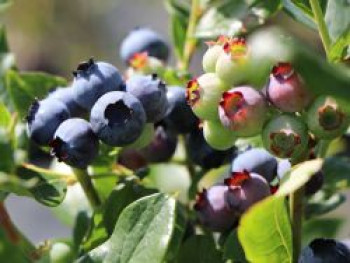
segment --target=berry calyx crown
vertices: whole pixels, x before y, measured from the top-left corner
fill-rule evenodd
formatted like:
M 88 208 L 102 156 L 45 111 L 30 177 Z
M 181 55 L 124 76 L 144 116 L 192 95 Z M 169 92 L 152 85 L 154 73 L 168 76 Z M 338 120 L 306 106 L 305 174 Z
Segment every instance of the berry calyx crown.
M 187 103 L 191 106 L 193 106 L 199 101 L 200 97 L 200 86 L 196 78 L 188 82 L 186 89 L 186 97 Z
M 230 55 L 232 60 L 239 61 L 243 60 L 247 57 L 248 51 L 248 50 L 245 39 L 243 38 L 233 38 L 225 43 L 223 46 L 224 51 L 225 53 Z
M 232 172 L 230 177 L 225 179 L 224 182 L 225 185 L 229 187 L 242 186 L 245 181 L 251 178 L 250 173 L 246 170 L 244 170 L 240 172 Z

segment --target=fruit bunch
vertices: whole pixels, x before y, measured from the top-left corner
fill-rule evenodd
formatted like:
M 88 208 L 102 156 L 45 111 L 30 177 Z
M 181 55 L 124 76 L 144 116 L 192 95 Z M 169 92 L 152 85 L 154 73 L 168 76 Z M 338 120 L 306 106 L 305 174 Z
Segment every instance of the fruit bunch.
M 100 141 L 108 146 L 121 148 L 117 161 L 128 168 L 134 170 L 144 168 L 149 163 L 165 162 L 171 159 L 175 152 L 178 142 L 178 135 L 184 135 L 189 149 L 189 156 L 194 163 L 207 169 L 219 166 L 231 156 L 232 150 L 216 150 L 209 146 L 204 139 L 199 124 L 199 120 L 193 113 L 187 102 L 185 88 L 175 84 L 185 82 L 180 75 L 167 86 L 164 81 L 171 70 L 165 67 L 165 63 L 168 58 L 169 52 L 167 44 L 157 33 L 147 28 L 137 28 L 129 33 L 122 43 L 120 50 L 120 55 L 128 67 L 124 75 L 115 67 L 111 64 L 106 62 L 90 60 L 80 63 L 73 73 L 74 77 L 69 87 L 59 87 L 49 93 L 47 97 L 33 102 L 28 112 L 27 120 L 28 134 L 31 140 L 41 146 L 51 146 L 51 152 L 57 159 L 73 167 L 84 169 L 93 162 L 99 152 Z
M 227 149 L 234 145 L 237 138 L 253 137 L 262 133 L 262 140 L 265 148 L 276 157 L 289 159 L 294 163 L 307 159 L 313 149 L 312 145 L 322 140 L 328 140 L 342 135 L 349 125 L 350 118 L 340 103 L 330 96 L 316 96 L 307 89 L 306 84 L 290 63 L 286 62 L 277 62 L 272 68 L 264 87 L 255 86 L 250 84 L 249 79 L 252 74 L 260 69 L 253 67 L 254 63 L 249 46 L 244 39 L 221 36 L 215 41 L 208 43 L 209 47 L 203 57 L 203 69 L 205 73 L 199 77 L 191 80 L 187 87 L 187 100 L 196 116 L 203 121 L 204 136 L 209 145 L 217 149 Z

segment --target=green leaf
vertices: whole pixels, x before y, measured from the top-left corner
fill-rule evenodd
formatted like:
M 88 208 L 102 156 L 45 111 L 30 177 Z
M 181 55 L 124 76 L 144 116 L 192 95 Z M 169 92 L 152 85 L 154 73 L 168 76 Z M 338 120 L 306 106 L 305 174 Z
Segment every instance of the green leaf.
M 181 19 L 183 18 L 181 17 L 176 15 L 172 15 L 171 18 L 171 22 L 170 27 L 171 25 L 171 31 L 174 48 L 178 58 L 182 58 L 183 54 L 184 46 L 186 38 L 186 34 L 187 30 L 188 20 Z
M 231 18 L 226 16 L 216 8 L 210 8 L 202 17 L 198 23 L 195 34 L 196 37 L 201 38 L 215 38 L 221 35 L 227 35 L 234 36 L 242 32 L 243 27 L 243 23 L 233 15 Z
M 75 224 L 73 228 L 73 243 L 76 250 L 78 250 L 78 249 L 86 236 L 87 236 L 90 225 L 90 217 L 87 211 L 80 211 L 77 216 L 76 219 Z
M 332 45 L 330 49 L 329 56 L 330 60 L 333 62 L 340 62 L 344 60 L 349 59 L 348 49 L 350 48 L 350 28 L 348 31 L 344 32 L 344 34 L 339 37 L 338 38 Z
M 49 74 L 38 72 L 33 72 L 19 73 L 10 69 L 5 76 L 5 82 L 6 88 L 16 109 L 19 113 L 23 119 L 26 115 L 29 107 L 35 98 L 41 98 L 45 97 L 50 90 L 59 86 L 63 86 L 67 85 L 66 80 L 60 77 L 54 76 Z
M 340 229 L 344 223 L 344 219 L 336 218 L 319 218 L 315 219 L 312 219 L 304 222 L 303 224 L 302 237 L 303 245 L 305 246 L 310 243 L 313 239 L 321 237 L 328 238 L 335 238 L 337 237 L 337 233 Z
M 196 235 L 198 236 L 193 236 L 186 240 L 181 247 L 178 255 L 177 262 L 182 263 L 191 263 L 195 262 L 206 263 L 219 263 L 223 262 L 221 253 L 216 248 L 215 242 L 212 237 L 207 236 L 203 235 Z
M 27 189 L 31 196 L 35 198 L 39 202 L 44 205 L 49 206 L 56 206 L 60 204 L 64 199 L 66 194 L 67 188 L 66 180 L 62 175 L 46 169 L 41 168 L 28 164 L 23 165 L 18 167 L 16 173 L 19 178 L 24 181 L 35 182 L 34 184 Z
M 304 12 L 305 9 L 301 9 L 293 0 L 282 0 L 283 7 L 286 13 L 288 14 L 297 21 L 298 21 L 313 29 L 317 29 L 317 26 L 313 20 L 313 16 L 311 15 L 311 11 Z
M 326 159 L 322 168 L 323 172 L 324 172 L 325 186 L 326 188 L 330 188 L 334 191 L 344 190 L 349 188 L 350 186 L 350 158 L 345 156 L 343 157 L 330 157 Z
M 232 262 L 243 263 L 247 262 L 247 261 L 245 257 L 244 251 L 238 238 L 238 235 L 237 230 L 233 230 L 226 239 L 223 250 L 223 256 L 225 260 L 231 260 Z
M 307 183 L 314 174 L 322 168 L 323 160 L 321 159 L 314 159 L 316 160 L 307 161 L 293 167 L 290 172 L 288 172 L 286 176 L 283 177 L 280 187 L 276 194 L 276 195 L 281 196 L 285 196 L 296 191 L 297 190 Z
M 118 184 L 112 191 L 110 195 L 105 204 L 105 210 L 103 216 L 103 220 L 106 227 L 108 233 L 111 234 L 113 231 L 116 223 L 120 215 L 124 208 L 133 202 L 142 197 L 155 193 L 155 190 L 145 188 L 140 185 L 136 182 L 134 178 L 130 178 L 125 180 L 125 181 Z
M 2 128 L 7 128 L 9 126 L 11 119 L 11 115 L 10 113 L 4 104 L 0 102 L 0 126 L 4 127 Z
M 309 219 L 318 216 L 326 214 L 332 211 L 337 208 L 341 205 L 346 201 L 346 197 L 341 193 L 335 193 L 331 195 L 327 193 L 324 191 L 319 191 L 311 198 L 307 200 L 307 203 L 305 207 L 305 218 Z
M 333 41 L 336 41 L 340 36 L 344 34 L 344 32 L 349 32 L 350 28 L 350 5 L 348 1 L 349 0 L 328 0 L 328 2 L 325 15 L 325 21 L 327 25 L 329 33 L 330 36 Z
M 297 71 L 305 81 L 306 85 L 316 96 L 321 94 L 333 96 L 339 100 L 349 102 L 350 100 L 350 89 L 348 88 L 350 85 L 350 76 L 346 69 L 340 65 L 330 64 L 316 54 L 310 49 L 303 48 L 299 43 L 293 44 L 296 48 L 291 62 Z M 346 108 L 350 113 L 350 103 L 345 103 Z
M 114 262 L 118 263 L 127 262 L 141 263 L 148 262 L 161 262 L 166 259 L 169 252 L 176 253 L 176 249 L 179 245 L 180 237 L 183 233 L 185 223 L 178 209 L 178 205 L 175 199 L 163 194 L 155 194 L 150 196 L 139 199 L 124 209 L 119 218 L 111 238 L 105 243 L 88 254 L 82 262 L 99 262 L 97 261 L 83 261 L 89 258 L 96 258 L 93 253 L 101 255 L 104 250 L 106 255 L 104 259 L 105 263 Z M 172 240 L 177 240 L 176 245 Z
M 285 203 L 284 197 L 272 196 L 252 206 L 242 217 L 238 229 L 238 236 L 244 250 L 246 257 L 249 262 L 292 262 L 292 238 L 291 227 L 287 210 Z
M 81 244 L 81 249 L 84 251 L 89 251 L 95 248 L 103 243 L 108 239 L 108 235 L 103 221 L 103 215 L 102 210 L 96 210 L 98 211 L 94 211 L 94 213 L 90 219 L 90 221 L 88 231 L 85 236 L 83 241 Z

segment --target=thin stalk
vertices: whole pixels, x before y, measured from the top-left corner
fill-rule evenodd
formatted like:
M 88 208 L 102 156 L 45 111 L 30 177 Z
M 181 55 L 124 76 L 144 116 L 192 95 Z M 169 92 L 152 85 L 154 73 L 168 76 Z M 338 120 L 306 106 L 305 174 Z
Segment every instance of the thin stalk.
M 315 21 L 318 27 L 319 34 L 323 44 L 327 57 L 328 59 L 330 51 L 331 41 L 327 27 L 325 22 L 323 13 L 320 5 L 319 0 L 309 0 L 314 17 L 314 21 Z
M 292 228 L 292 232 L 293 252 L 293 258 L 292 262 L 297 263 L 300 254 L 301 248 L 302 229 L 303 211 L 303 201 L 304 189 L 303 187 L 292 193 L 290 194 L 289 198 L 290 212 L 290 216 Z
M 73 170 L 75 175 L 77 179 L 81 185 L 84 191 L 86 196 L 90 203 L 93 209 L 95 209 L 99 207 L 101 203 L 100 199 L 92 183 L 91 178 L 88 173 L 86 169 L 80 169 L 74 168 Z
M 189 67 L 192 56 L 196 48 L 197 44 L 197 39 L 194 37 L 195 31 L 198 21 L 202 14 L 202 11 L 200 5 L 200 0 L 192 0 L 191 11 L 189 19 L 188 27 L 187 28 L 183 54 L 182 59 L 179 63 L 180 65 L 180 69 L 187 71 Z

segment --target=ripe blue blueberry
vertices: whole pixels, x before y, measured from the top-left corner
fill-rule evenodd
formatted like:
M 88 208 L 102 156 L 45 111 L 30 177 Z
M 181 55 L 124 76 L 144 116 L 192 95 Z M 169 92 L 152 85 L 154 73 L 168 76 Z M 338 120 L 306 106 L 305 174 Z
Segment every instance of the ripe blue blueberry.
M 233 160 L 231 170 L 233 172 L 242 172 L 245 170 L 249 172 L 256 173 L 262 176 L 269 182 L 273 181 L 277 174 L 277 167 L 278 163 L 276 158 L 263 148 L 255 148 L 248 150 L 239 155 Z
M 185 88 L 180 87 L 176 86 L 170 86 L 167 90 L 167 97 L 169 106 L 167 114 L 164 121 L 169 128 L 174 131 L 181 134 L 188 133 L 197 128 L 199 123 L 198 119 L 193 113 L 192 109 L 187 103 L 186 96 L 186 92 Z
M 72 88 L 68 87 L 66 88 L 60 87 L 56 89 L 49 93 L 48 97 L 56 99 L 64 103 L 68 109 L 70 113 L 71 117 L 77 117 L 82 116 L 85 112 L 85 110 L 81 107 L 79 105 L 75 100 L 74 97 L 74 93 Z
M 189 158 L 196 164 L 206 169 L 216 168 L 220 166 L 224 163 L 231 159 L 234 154 L 234 147 L 226 150 L 216 150 L 209 146 L 204 137 L 202 130 L 197 129 L 188 134 L 186 138 L 186 142 L 188 149 Z
M 58 158 L 58 161 L 63 162 L 71 166 L 83 169 L 87 167 L 94 159 L 98 155 L 99 143 L 98 139 L 92 130 L 90 123 L 83 119 L 77 118 L 72 118 L 63 122 L 58 128 L 55 133 L 54 138 L 49 144 L 52 149 L 51 153 Z
M 170 130 L 162 126 L 157 126 L 155 132 L 153 139 L 149 145 L 141 149 L 140 152 L 144 155 L 148 162 L 154 163 L 163 162 L 169 161 L 174 154 L 176 149 L 177 143 L 178 142 L 176 134 Z
M 169 55 L 169 48 L 167 44 L 164 40 L 159 34 L 152 30 L 144 27 L 140 27 L 133 30 L 126 36 L 121 44 L 120 51 L 120 56 L 125 63 L 127 64 L 133 55 L 137 53 L 147 52 L 149 56 L 155 57 L 161 60 L 166 61 Z
M 64 121 L 70 117 L 69 111 L 65 105 L 60 101 L 55 99 L 45 99 L 40 101 L 35 100 L 30 107 L 26 118 L 27 122 L 27 126 L 28 136 L 36 143 L 43 146 L 47 145 L 53 138 L 55 132 L 58 126 Z
M 128 93 L 120 91 L 113 91 L 104 95 L 96 102 L 91 111 L 90 122 L 95 133 L 105 144 L 113 146 L 125 146 L 134 142 L 141 134 L 145 125 L 146 117 L 142 104 L 136 97 Z
M 96 101 L 103 95 L 108 92 L 115 91 L 119 91 L 124 89 L 124 85 L 122 77 L 117 68 L 110 64 L 105 62 L 95 62 L 91 59 L 86 62 L 80 63 L 76 71 L 73 72 L 74 78 L 72 86 L 74 93 L 74 99 L 83 109 L 90 110 Z
M 147 122 L 155 122 L 161 120 L 165 115 L 167 110 L 168 102 L 166 96 L 166 87 L 164 83 L 158 78 L 156 74 L 148 75 L 149 76 L 136 75 L 130 78 L 126 83 L 126 91 L 136 97 L 142 104 L 145 111 L 146 115 Z
M 299 258 L 298 263 L 350 263 L 350 251 L 348 247 L 343 243 L 333 239 L 317 238 L 312 241 L 308 246 L 303 249 Z

